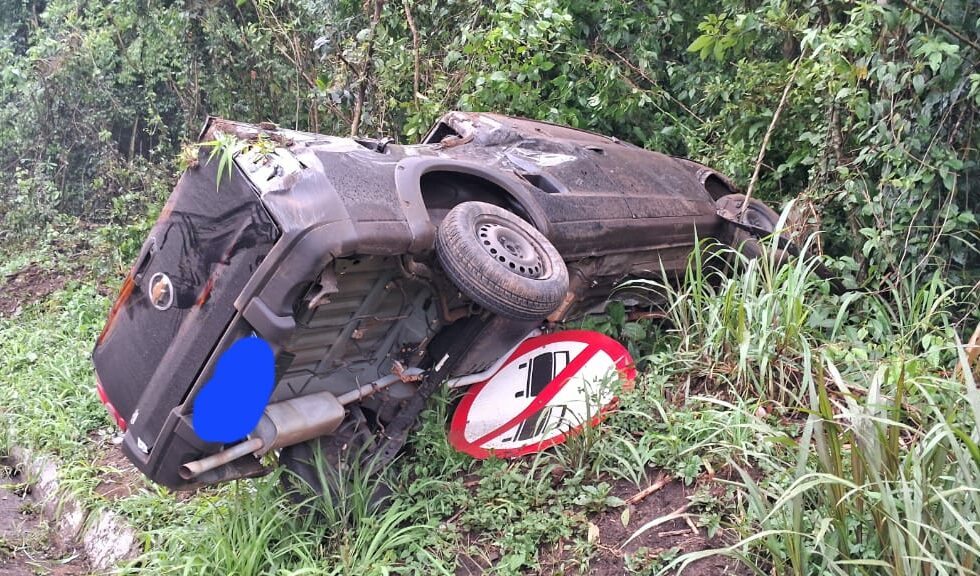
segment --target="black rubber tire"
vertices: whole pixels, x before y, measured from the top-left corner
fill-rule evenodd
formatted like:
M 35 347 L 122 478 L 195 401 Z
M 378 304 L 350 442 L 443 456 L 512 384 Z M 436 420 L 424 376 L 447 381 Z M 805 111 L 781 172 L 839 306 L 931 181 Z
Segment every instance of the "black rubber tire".
M 438 261 L 449 278 L 462 293 L 484 308 L 503 317 L 516 320 L 537 320 L 545 318 L 561 304 L 568 290 L 568 273 L 563 259 L 548 239 L 532 226 L 514 214 L 492 204 L 473 201 L 462 203 L 451 209 L 437 230 L 435 245 Z
M 751 198 L 747 207 L 742 215 L 743 221 L 749 224 L 763 229 L 770 233 L 776 230 L 780 215 L 763 202 L 755 198 Z M 747 258 L 752 259 L 760 257 L 763 251 L 760 239 L 747 230 L 731 225 L 732 231 L 729 240 L 730 245 Z M 745 200 L 745 194 L 731 194 L 719 198 L 716 202 L 717 209 L 736 214 L 740 211 Z

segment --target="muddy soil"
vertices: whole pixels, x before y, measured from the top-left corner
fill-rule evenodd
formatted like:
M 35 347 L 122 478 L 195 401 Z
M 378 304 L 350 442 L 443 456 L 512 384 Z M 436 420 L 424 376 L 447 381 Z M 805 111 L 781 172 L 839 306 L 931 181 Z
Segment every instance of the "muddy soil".
M 591 561 L 588 574 L 598 576 L 637 574 L 655 574 L 672 559 L 687 553 L 723 548 L 731 543 L 732 537 L 720 531 L 709 538 L 706 527 L 697 526 L 700 516 L 690 499 L 698 490 L 721 493 L 724 488 L 712 480 L 705 480 L 688 488 L 678 481 L 672 481 L 629 507 L 628 525 L 623 525 L 623 507 L 609 510 L 589 520 L 598 530 L 598 553 Z M 751 570 L 735 560 L 720 555 L 716 555 L 696 561 L 684 569 L 683 576 L 751 575 Z M 629 483 L 616 483 L 611 491 L 625 500 L 637 494 L 638 490 Z M 626 543 L 644 524 L 673 514 L 677 517 L 653 527 Z
M 24 268 L 0 279 L 0 316 L 10 317 L 18 314 L 24 305 L 41 300 L 64 286 L 66 281 L 63 273 L 55 270 L 47 270 L 34 263 Z
M 33 576 L 42 575 L 65 576 L 78 576 L 90 574 L 89 569 L 76 550 L 55 546 L 50 528 L 39 519 L 40 505 L 31 494 L 25 479 L 4 460 L 0 460 L 0 576 Z
M 651 485 L 657 485 L 656 489 L 624 507 L 613 507 L 588 517 L 593 552 L 583 566 L 572 541 L 563 541 L 548 549 L 540 549 L 538 565 L 527 573 L 534 576 L 565 574 L 580 576 L 651 576 L 658 573 L 674 559 L 687 553 L 724 548 L 736 540 L 735 535 L 721 530 L 710 536 L 706 527 L 698 526 L 703 512 L 691 498 L 698 493 L 723 499 L 725 487 L 722 483 L 707 475 L 690 487 L 676 480 L 663 480 L 657 471 L 650 471 Z M 684 568 L 682 576 L 751 576 L 753 572 L 736 560 L 720 555 L 714 555 L 694 562 Z M 492 570 L 498 555 L 493 549 L 484 549 L 474 554 L 457 557 L 456 576 L 479 576 Z M 631 482 L 612 482 L 611 494 L 627 500 L 641 492 Z M 673 518 L 657 525 L 630 540 L 631 536 L 646 524 L 672 514 Z M 623 512 L 628 506 L 629 512 L 626 525 L 623 524 Z M 475 538 L 470 544 L 481 549 L 481 543 Z

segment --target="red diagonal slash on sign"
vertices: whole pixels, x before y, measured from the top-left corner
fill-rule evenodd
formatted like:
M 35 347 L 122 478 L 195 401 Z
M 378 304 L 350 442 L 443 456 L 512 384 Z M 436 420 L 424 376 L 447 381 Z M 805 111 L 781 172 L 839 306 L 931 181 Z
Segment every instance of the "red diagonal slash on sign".
M 449 440 L 458 449 L 476 457 L 487 457 L 491 451 L 481 446 L 518 425 L 546 407 L 563 388 L 566 382 L 575 375 L 599 352 L 605 352 L 613 362 L 623 378 L 630 382 L 635 378 L 635 370 L 632 366 L 632 360 L 624 347 L 613 339 L 599 333 L 584 331 L 567 331 L 529 339 L 515 350 L 499 370 L 487 380 L 471 388 L 464 397 L 454 414 L 449 433 Z M 494 429 L 471 442 L 466 439 L 465 431 L 472 406 L 479 394 L 502 370 L 527 353 L 552 343 L 575 342 L 587 344 L 534 399 L 516 415 Z M 580 427 L 549 439 L 512 449 L 496 449 L 495 454 L 502 456 L 517 456 L 540 450 L 564 441 L 565 437 Z M 616 402 L 615 397 L 611 403 L 591 419 L 592 424 L 597 423 Z

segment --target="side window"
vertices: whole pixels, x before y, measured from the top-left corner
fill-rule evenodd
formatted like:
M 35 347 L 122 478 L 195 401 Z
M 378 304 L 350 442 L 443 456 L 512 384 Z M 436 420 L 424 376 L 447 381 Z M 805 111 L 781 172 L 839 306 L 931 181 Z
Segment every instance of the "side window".
M 553 378 L 554 355 L 551 353 L 547 353 L 536 356 L 532 361 L 530 369 L 528 372 L 528 377 L 527 390 L 528 396 L 534 397 L 538 395 Z

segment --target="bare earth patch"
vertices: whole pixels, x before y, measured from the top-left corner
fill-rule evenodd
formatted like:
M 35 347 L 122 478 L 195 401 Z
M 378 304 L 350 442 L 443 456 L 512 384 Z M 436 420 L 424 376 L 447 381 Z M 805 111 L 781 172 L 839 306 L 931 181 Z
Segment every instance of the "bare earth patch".
M 16 315 L 24 305 L 41 300 L 63 287 L 66 281 L 64 273 L 56 270 L 47 270 L 35 264 L 31 264 L 24 268 L 0 279 L 0 316 L 10 317 Z
M 669 481 L 661 488 L 631 505 L 628 524 L 624 527 L 622 521 L 623 508 L 611 509 L 591 519 L 592 524 L 598 529 L 598 554 L 594 556 L 590 565 L 589 574 L 603 576 L 626 574 L 627 557 L 632 556 L 631 564 L 634 570 L 641 566 L 651 566 L 650 574 L 655 574 L 673 558 L 686 553 L 721 548 L 729 544 L 720 532 L 710 539 L 705 528 L 696 526 L 697 514 L 690 515 L 691 525 L 681 515 L 690 508 L 690 497 L 698 490 L 698 486 L 685 487 L 680 481 Z M 722 556 L 714 556 L 694 562 L 683 571 L 684 576 L 750 575 L 751 571 L 736 561 Z M 616 483 L 612 492 L 625 500 L 638 493 L 630 483 Z M 647 523 L 672 514 L 679 516 L 651 528 L 624 545 L 633 534 Z
M 34 576 L 40 574 L 47 574 L 55 576 L 78 576 L 90 573 L 86 564 L 73 549 L 58 549 L 52 542 L 49 529 L 39 518 L 40 506 L 32 496 L 24 478 L 4 461 L 0 459 L 0 576 Z
M 101 471 L 100 481 L 95 490 L 99 494 L 111 502 L 128 497 L 138 490 L 143 484 L 143 478 L 140 472 L 129 461 L 118 447 L 114 446 L 100 447 L 99 455 L 95 464 Z

